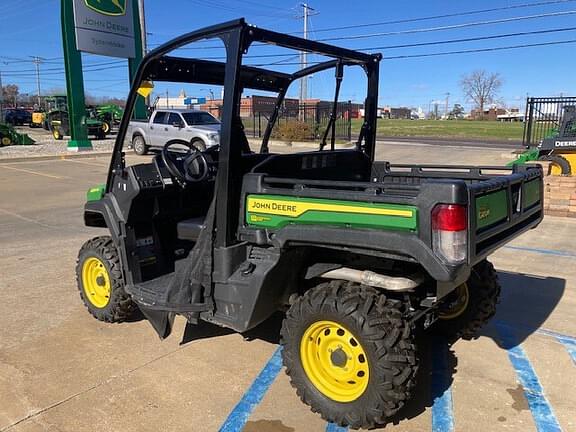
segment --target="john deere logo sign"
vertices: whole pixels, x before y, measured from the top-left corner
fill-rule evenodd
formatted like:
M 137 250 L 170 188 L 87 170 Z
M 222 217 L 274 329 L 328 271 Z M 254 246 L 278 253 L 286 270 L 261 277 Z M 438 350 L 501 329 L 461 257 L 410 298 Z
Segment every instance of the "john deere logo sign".
M 73 0 L 77 48 L 82 51 L 103 55 L 125 58 L 133 58 L 135 54 L 134 23 L 133 18 L 133 6 L 134 0 Z
M 126 0 L 85 0 L 86 6 L 95 11 L 101 14 L 111 16 L 118 16 L 125 15 L 126 11 Z

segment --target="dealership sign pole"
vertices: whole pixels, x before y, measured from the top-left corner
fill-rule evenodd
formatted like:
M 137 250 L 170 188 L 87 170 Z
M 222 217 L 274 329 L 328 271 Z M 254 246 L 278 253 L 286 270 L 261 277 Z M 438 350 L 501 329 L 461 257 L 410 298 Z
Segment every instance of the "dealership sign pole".
M 129 74 L 132 81 L 143 54 L 142 46 L 141 27 L 138 11 L 138 0 L 61 0 L 61 11 L 62 31 L 67 87 L 69 120 L 71 139 L 68 144 L 68 151 L 78 151 L 91 149 L 92 145 L 87 135 L 86 122 L 86 114 L 81 52 L 129 59 Z M 145 115 L 144 101 L 140 100 L 133 113 L 139 117 Z

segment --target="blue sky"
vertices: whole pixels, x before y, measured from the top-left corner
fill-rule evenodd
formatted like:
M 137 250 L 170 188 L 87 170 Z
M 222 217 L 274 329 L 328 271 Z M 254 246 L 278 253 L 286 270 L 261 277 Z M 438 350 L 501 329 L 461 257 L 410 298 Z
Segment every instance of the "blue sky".
M 500 96 L 507 106 L 521 106 L 527 93 L 534 96 L 571 95 L 576 94 L 576 43 L 480 53 L 408 59 L 385 59 L 389 57 L 570 40 L 576 40 L 576 29 L 562 32 L 431 46 L 378 50 L 386 56 L 381 65 L 380 105 L 421 107 L 426 110 L 431 102 L 443 100 L 450 92 L 450 104 L 461 103 L 469 107 L 458 84 L 462 75 L 478 69 L 501 73 L 504 83 Z M 330 28 L 408 19 L 543 2 L 547 0 L 486 1 L 477 2 L 414 0 L 409 2 L 310 0 L 310 4 L 317 12 L 310 20 L 310 37 L 316 39 L 342 37 L 449 26 L 475 22 L 513 19 L 506 22 L 436 31 L 339 40 L 331 43 L 351 48 L 366 48 L 410 44 L 552 29 L 576 27 L 576 14 L 561 15 L 530 19 L 517 18 L 543 14 L 576 11 L 576 1 L 566 1 L 543 5 L 422 21 L 325 31 Z M 46 59 L 42 67 L 42 88 L 45 93 L 64 89 L 64 81 L 59 14 L 59 0 L 14 0 L 0 3 L 0 68 L 4 83 L 17 83 L 23 93 L 35 91 L 35 76 L 29 56 L 40 56 Z M 296 2 L 256 0 L 146 0 L 148 43 L 151 48 L 189 30 L 243 16 L 251 23 L 278 31 L 296 33 L 302 31 L 301 9 Z M 122 62 L 107 64 L 117 59 L 84 54 L 84 65 L 89 69 L 107 69 L 84 73 L 86 91 L 95 96 L 125 96 L 128 89 L 127 71 Z M 362 100 L 365 82 L 359 72 L 350 72 L 343 88 L 341 99 Z M 330 73 L 311 78 L 310 89 L 311 97 L 330 98 L 333 79 Z M 208 96 L 208 89 L 185 87 L 189 96 Z M 217 49 L 189 50 L 187 54 L 200 52 L 205 56 L 218 56 L 223 52 Z M 156 91 L 176 93 L 177 87 L 158 85 Z M 297 65 L 277 66 L 285 71 L 296 70 Z M 249 54 L 272 54 L 280 52 L 269 49 Z M 284 59 L 280 57 L 266 60 L 277 61 Z M 296 88 L 289 93 L 296 96 Z M 263 61 L 251 59 L 246 62 Z

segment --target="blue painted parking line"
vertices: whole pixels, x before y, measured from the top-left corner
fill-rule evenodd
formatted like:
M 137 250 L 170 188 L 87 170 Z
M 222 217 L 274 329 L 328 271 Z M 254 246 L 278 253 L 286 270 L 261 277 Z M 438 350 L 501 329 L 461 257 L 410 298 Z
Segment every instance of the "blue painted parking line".
M 280 345 L 257 377 L 221 427 L 219 432 L 240 432 L 244 427 L 250 415 L 254 409 L 261 401 L 271 385 L 274 381 L 282 368 L 281 349 Z
M 348 428 L 346 427 L 342 427 L 332 423 L 328 423 L 326 427 L 326 432 L 347 432 L 348 430 Z
M 432 376 L 431 389 L 434 399 L 432 409 L 432 432 L 450 432 L 454 430 L 453 402 L 450 384 L 450 373 L 448 363 L 448 345 L 441 339 L 433 341 L 432 352 Z
M 541 248 L 533 248 L 529 247 L 513 246 L 508 245 L 503 247 L 503 249 L 509 249 L 513 250 L 530 252 L 540 254 L 558 256 L 570 258 L 576 258 L 576 254 L 571 252 L 558 250 L 549 249 Z
M 524 390 L 524 393 L 537 428 L 538 432 L 561 432 L 562 430 L 558 422 L 549 402 L 545 396 L 542 387 L 534 370 L 524 350 L 514 334 L 510 326 L 497 323 L 498 332 L 503 343 L 507 350 L 509 358 L 516 372 L 517 377 Z
M 564 346 L 571 358 L 576 366 L 576 337 L 567 335 L 554 331 L 546 329 L 540 328 L 534 331 L 537 334 L 553 338 L 559 343 Z M 509 329 L 509 331 L 513 331 L 514 327 L 518 327 L 527 328 L 527 327 L 520 324 L 511 325 L 505 322 L 500 321 L 496 321 L 495 324 L 500 327 L 505 327 Z
M 574 364 L 576 365 L 576 338 L 558 333 L 556 332 L 544 329 L 539 329 L 536 333 L 552 337 L 558 342 L 564 346 L 571 358 Z

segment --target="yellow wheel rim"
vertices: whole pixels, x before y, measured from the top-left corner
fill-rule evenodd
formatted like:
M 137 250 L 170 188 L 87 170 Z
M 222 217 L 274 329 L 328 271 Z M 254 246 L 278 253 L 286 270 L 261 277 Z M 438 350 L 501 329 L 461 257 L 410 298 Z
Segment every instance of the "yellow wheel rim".
M 457 288 L 456 287 L 455 293 L 457 297 L 455 301 L 444 311 L 439 313 L 438 317 L 442 320 L 450 320 L 458 317 L 464 313 L 468 306 L 469 302 L 469 289 L 467 283 L 464 283 Z
M 103 123 L 102 128 L 102 130 L 106 133 L 108 133 L 110 128 L 108 124 L 107 123 Z
M 554 176 L 558 176 L 562 175 L 562 169 L 560 165 L 553 163 L 551 164 L 550 165 L 550 175 Z
M 89 257 L 84 262 L 82 266 L 82 281 L 83 287 L 86 297 L 95 307 L 100 308 L 106 307 L 110 300 L 111 288 L 110 278 L 107 270 L 104 264 L 99 258 L 93 257 Z
M 57 130 L 53 130 L 53 137 L 56 139 L 60 138 L 59 137 L 59 132 Z
M 303 368 L 309 380 L 322 394 L 337 402 L 351 402 L 359 398 L 367 388 L 369 380 L 369 367 L 366 353 L 356 337 L 342 325 L 332 321 L 318 321 L 309 326 L 302 336 L 300 347 L 300 354 Z
M 3 137 L 2 140 L 2 144 L 5 145 L 10 145 L 11 143 L 11 139 L 7 137 Z

